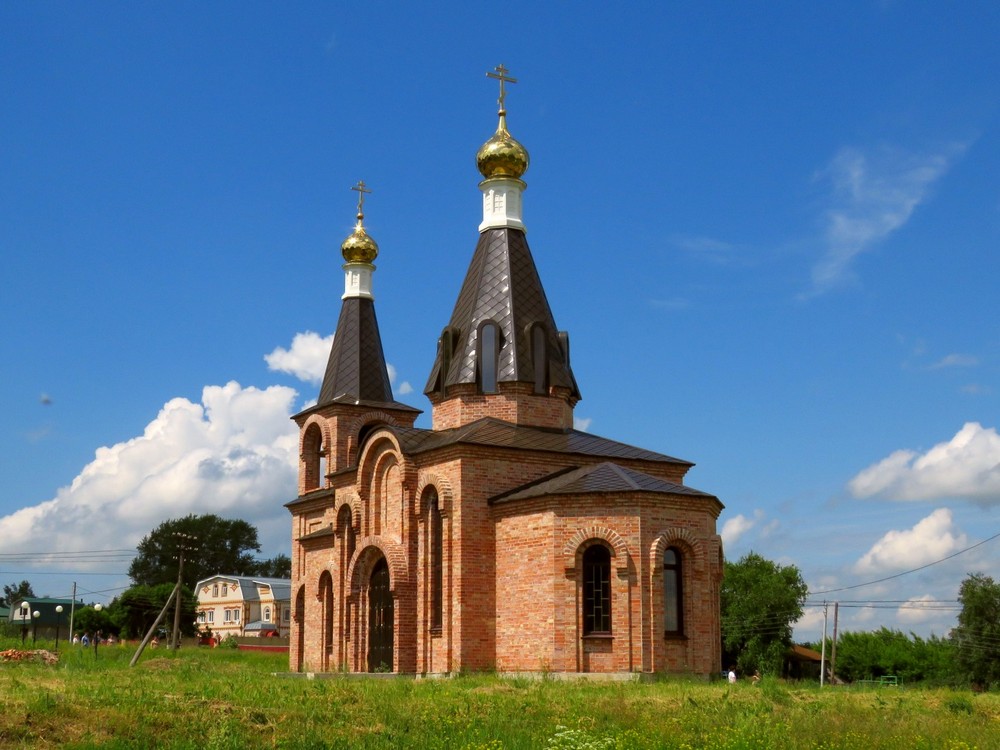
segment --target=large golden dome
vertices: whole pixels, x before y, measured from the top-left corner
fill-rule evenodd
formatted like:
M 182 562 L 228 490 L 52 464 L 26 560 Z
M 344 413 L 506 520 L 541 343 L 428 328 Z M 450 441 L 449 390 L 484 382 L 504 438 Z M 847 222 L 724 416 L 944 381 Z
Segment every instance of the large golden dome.
M 501 177 L 509 177 L 520 179 L 527 169 L 530 163 L 528 152 L 523 146 L 507 132 L 505 113 L 502 109 L 499 114 L 500 119 L 496 133 L 480 147 L 476 157 L 478 169 L 484 178 Z
M 357 224 L 352 234 L 346 238 L 341 247 L 342 255 L 347 263 L 372 263 L 378 254 L 378 245 L 367 233 L 363 226 L 363 213 L 357 213 Z

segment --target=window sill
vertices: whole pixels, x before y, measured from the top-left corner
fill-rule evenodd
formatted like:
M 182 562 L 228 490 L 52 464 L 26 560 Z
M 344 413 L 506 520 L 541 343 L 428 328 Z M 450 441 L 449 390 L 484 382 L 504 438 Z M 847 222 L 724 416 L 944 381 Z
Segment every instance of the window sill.
M 585 640 L 614 640 L 614 635 L 610 633 L 590 633 L 592 634 L 587 634 L 581 637 Z

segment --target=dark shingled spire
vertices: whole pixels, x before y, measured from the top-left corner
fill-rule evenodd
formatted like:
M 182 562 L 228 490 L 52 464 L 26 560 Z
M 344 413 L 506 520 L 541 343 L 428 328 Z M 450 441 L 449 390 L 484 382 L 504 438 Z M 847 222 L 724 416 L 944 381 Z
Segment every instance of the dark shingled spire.
M 324 406 L 330 403 L 346 403 L 395 404 L 386 366 L 373 302 L 372 298 L 350 297 L 344 299 L 317 405 Z
M 581 397 L 569 363 L 568 341 L 558 332 L 523 230 L 508 228 L 493 228 L 482 231 L 448 327 L 442 341 L 424 393 L 431 394 L 453 385 L 476 382 L 477 332 L 481 323 L 490 319 L 498 325 L 501 333 L 498 382 L 535 383 L 535 371 L 531 356 L 531 327 L 540 323 L 546 338 L 548 385 L 569 388 L 575 400 Z M 449 364 L 446 372 L 442 372 L 445 358 Z

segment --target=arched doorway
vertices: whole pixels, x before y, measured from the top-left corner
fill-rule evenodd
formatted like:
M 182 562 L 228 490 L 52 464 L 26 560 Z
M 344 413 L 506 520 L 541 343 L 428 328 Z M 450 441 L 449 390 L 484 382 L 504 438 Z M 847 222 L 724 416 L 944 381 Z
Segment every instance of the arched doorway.
M 393 671 L 393 637 L 394 611 L 388 564 L 383 557 L 375 566 L 371 574 L 368 593 L 369 607 L 368 652 L 368 671 Z

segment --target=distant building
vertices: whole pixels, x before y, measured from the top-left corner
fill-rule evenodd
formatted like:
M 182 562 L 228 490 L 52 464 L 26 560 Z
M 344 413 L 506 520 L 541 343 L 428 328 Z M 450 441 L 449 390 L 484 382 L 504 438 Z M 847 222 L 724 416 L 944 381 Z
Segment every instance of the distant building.
M 219 574 L 200 581 L 196 584 L 197 596 L 197 621 L 199 629 L 203 632 L 210 629 L 213 635 L 220 640 L 228 636 L 288 637 L 291 619 L 290 596 L 290 579 L 262 578 L 223 575 Z
M 58 628 L 60 637 L 72 637 L 69 633 L 70 616 L 74 606 L 73 600 L 68 598 L 27 597 L 11 603 L 8 611 L 3 619 L 12 624 L 15 630 L 30 638 L 34 636 L 40 639 L 54 639 Z M 83 601 L 76 601 L 74 610 L 78 611 L 86 606 Z M 37 618 L 33 617 L 34 612 L 40 613 Z M 62 607 L 62 611 L 58 612 L 56 607 Z
M 378 248 L 363 226 L 363 182 L 355 232 L 342 243 L 345 289 L 328 364 L 316 404 L 293 417 L 300 429 L 299 497 L 286 504 L 292 516 L 292 576 L 295 601 L 289 665 L 297 671 L 383 671 L 424 674 L 496 669 L 507 672 L 667 672 L 714 676 L 721 670 L 720 599 L 724 555 L 716 524 L 723 506 L 717 497 L 683 484 L 690 462 L 574 429 L 573 409 L 581 397 L 571 366 L 569 336 L 557 327 L 527 241 L 521 210 L 528 153 L 507 131 L 503 83 L 510 81 L 501 65 L 500 125 L 477 153 L 483 211 L 476 248 L 449 320 L 428 348 L 435 357 L 424 392 L 433 407 L 431 429 L 414 428 L 419 410 L 394 400 L 375 314 L 372 282 Z M 411 245 L 398 252 L 419 253 L 436 269 L 455 260 L 455 249 L 439 244 L 432 186 L 410 164 L 401 175 L 412 199 L 427 207 L 427 221 L 410 232 Z M 626 246 L 607 247 L 608 297 L 632 294 L 629 278 L 642 271 L 631 266 Z M 640 350 L 630 360 L 605 362 L 625 390 L 636 388 L 629 372 L 647 366 Z M 314 275 L 294 303 L 314 306 L 329 297 L 321 276 Z M 682 394 L 649 394 L 647 406 L 668 430 L 671 400 Z M 435 284 L 413 288 L 411 315 L 421 316 L 424 299 L 445 293 Z M 602 214 L 599 195 L 573 197 L 590 205 L 596 221 L 615 221 Z M 648 347 L 671 347 L 668 331 L 649 331 Z M 575 273 L 572 249 L 565 249 L 563 274 Z M 686 369 L 698 366 L 678 351 L 675 366 Z M 607 301 L 594 299 L 579 304 L 600 307 Z

